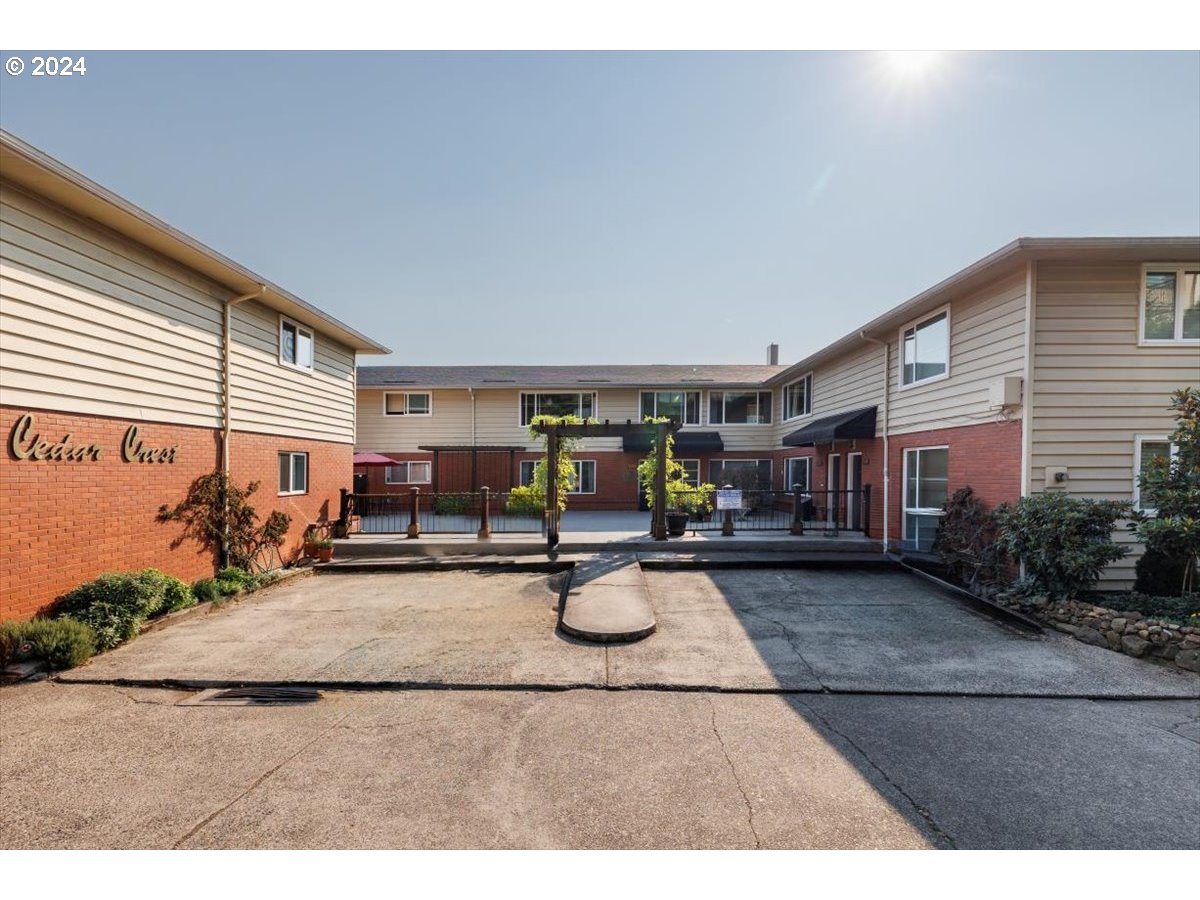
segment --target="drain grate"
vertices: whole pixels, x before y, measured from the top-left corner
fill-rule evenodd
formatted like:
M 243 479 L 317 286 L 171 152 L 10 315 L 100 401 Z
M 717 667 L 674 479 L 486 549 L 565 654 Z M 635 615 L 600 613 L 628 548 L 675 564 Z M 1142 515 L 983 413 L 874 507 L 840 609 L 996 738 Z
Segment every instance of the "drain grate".
M 213 689 L 204 691 L 180 705 L 221 705 L 226 706 L 249 705 L 273 705 L 313 703 L 322 699 L 322 693 L 315 688 L 280 686 L 249 686 L 226 689 Z

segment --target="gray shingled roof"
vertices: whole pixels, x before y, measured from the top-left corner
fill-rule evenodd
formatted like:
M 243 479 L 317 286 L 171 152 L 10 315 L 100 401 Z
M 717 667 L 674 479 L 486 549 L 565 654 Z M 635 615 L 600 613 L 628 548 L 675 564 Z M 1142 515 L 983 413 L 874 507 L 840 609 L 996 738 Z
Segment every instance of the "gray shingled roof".
M 358 366 L 358 387 L 385 387 L 409 385 L 429 388 L 474 387 L 478 388 L 531 387 L 647 387 L 695 384 L 699 386 L 757 386 L 788 367 L 765 365 L 622 365 L 570 366 Z

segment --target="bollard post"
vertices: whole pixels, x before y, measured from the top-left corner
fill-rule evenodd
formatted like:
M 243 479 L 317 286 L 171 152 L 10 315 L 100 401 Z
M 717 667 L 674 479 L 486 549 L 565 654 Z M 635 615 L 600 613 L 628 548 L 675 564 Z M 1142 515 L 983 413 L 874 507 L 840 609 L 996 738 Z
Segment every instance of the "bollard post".
M 491 535 L 490 508 L 490 489 L 485 486 L 481 488 L 481 517 L 480 526 L 477 536 L 481 539 L 490 539 Z
M 804 533 L 803 510 L 803 494 L 800 485 L 795 485 L 793 489 L 794 512 L 791 528 L 791 535 L 802 536 Z
M 861 519 L 864 538 L 870 536 L 870 511 L 871 487 L 869 484 L 862 487 L 862 502 Z
M 419 510 L 419 501 L 420 489 L 416 487 L 410 488 L 410 519 L 407 531 L 407 538 L 420 538 Z
M 656 428 L 656 465 L 654 481 L 655 502 L 652 517 L 652 538 L 657 541 L 664 541 L 668 539 L 666 520 L 666 507 L 667 503 L 666 488 L 666 443 L 668 431 L 666 423 L 657 423 Z
M 733 510 L 728 508 L 724 510 L 721 535 L 724 536 L 734 536 L 734 531 L 733 520 L 732 516 Z M 732 485 L 727 484 L 722 487 L 722 490 L 732 490 Z

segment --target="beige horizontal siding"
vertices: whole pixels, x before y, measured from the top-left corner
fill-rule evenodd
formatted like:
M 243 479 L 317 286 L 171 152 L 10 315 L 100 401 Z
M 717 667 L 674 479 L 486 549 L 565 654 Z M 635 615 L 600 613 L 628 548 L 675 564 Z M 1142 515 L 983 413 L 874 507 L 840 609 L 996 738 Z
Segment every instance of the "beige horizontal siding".
M 355 428 L 354 351 L 335 342 L 319 332 L 314 335 L 314 366 L 312 372 L 295 369 L 279 362 L 279 314 L 254 300 L 233 307 L 232 338 L 231 421 L 234 429 L 350 443 L 354 442 Z
M 1167 404 L 1172 390 L 1200 382 L 1200 351 L 1195 347 L 1137 346 L 1141 265 L 1137 263 L 1090 264 L 1040 263 L 1037 268 L 1034 347 L 1031 488 L 1035 493 L 1044 489 L 1046 466 L 1068 466 L 1070 493 L 1081 496 L 1130 501 L 1134 484 L 1134 450 L 1136 434 L 1169 434 L 1174 424 Z M 1113 588 L 1131 582 L 1137 553 L 1107 569 L 1102 583 Z M 1117 539 L 1138 549 L 1124 530 L 1118 532 Z
M 432 416 L 388 416 L 384 414 L 384 390 L 360 388 L 357 393 L 357 427 L 356 450 L 382 453 L 416 451 L 420 445 L 467 445 L 471 443 L 471 402 L 468 390 L 432 390 Z
M 998 421 L 1000 414 L 989 406 L 989 394 L 992 384 L 1006 376 L 1021 376 L 1024 370 L 1025 306 L 1025 274 L 1023 270 L 1006 276 L 965 297 L 954 300 L 950 307 L 950 377 L 930 384 L 901 388 L 899 374 L 899 332 L 890 339 L 890 432 L 896 434 Z
M 220 425 L 220 333 L 222 289 L 112 233 L 16 189 L 0 188 L 0 387 L 5 404 L 212 427 Z

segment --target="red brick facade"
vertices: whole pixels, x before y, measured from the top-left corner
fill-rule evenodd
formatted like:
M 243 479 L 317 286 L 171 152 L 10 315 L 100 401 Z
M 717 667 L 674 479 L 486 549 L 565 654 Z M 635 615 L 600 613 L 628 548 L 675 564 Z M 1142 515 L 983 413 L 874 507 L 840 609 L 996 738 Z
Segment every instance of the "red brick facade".
M 172 549 L 179 527 L 156 521 L 159 506 L 180 501 L 194 479 L 220 467 L 220 431 L 213 429 L 1 406 L 0 413 L 6 444 L 0 467 L 0 618 L 29 618 L 67 590 L 104 571 L 156 567 L 189 581 L 212 574 L 215 561 L 192 541 Z M 232 444 L 232 476 L 240 484 L 259 479 L 261 486 L 252 501 L 261 518 L 277 507 L 293 517 L 287 553 L 293 557 L 305 523 L 337 518 L 340 487 L 349 487 L 352 452 L 350 445 L 235 432 Z M 17 459 L 7 445 L 14 424 L 26 411 L 34 415 L 33 433 L 54 444 L 69 435 L 71 445 L 98 445 L 103 449 L 98 460 L 49 460 Z M 309 452 L 310 485 L 307 495 L 277 498 L 279 450 Z M 136 425 L 144 447 L 177 447 L 173 462 L 125 462 L 120 447 L 130 425 Z

